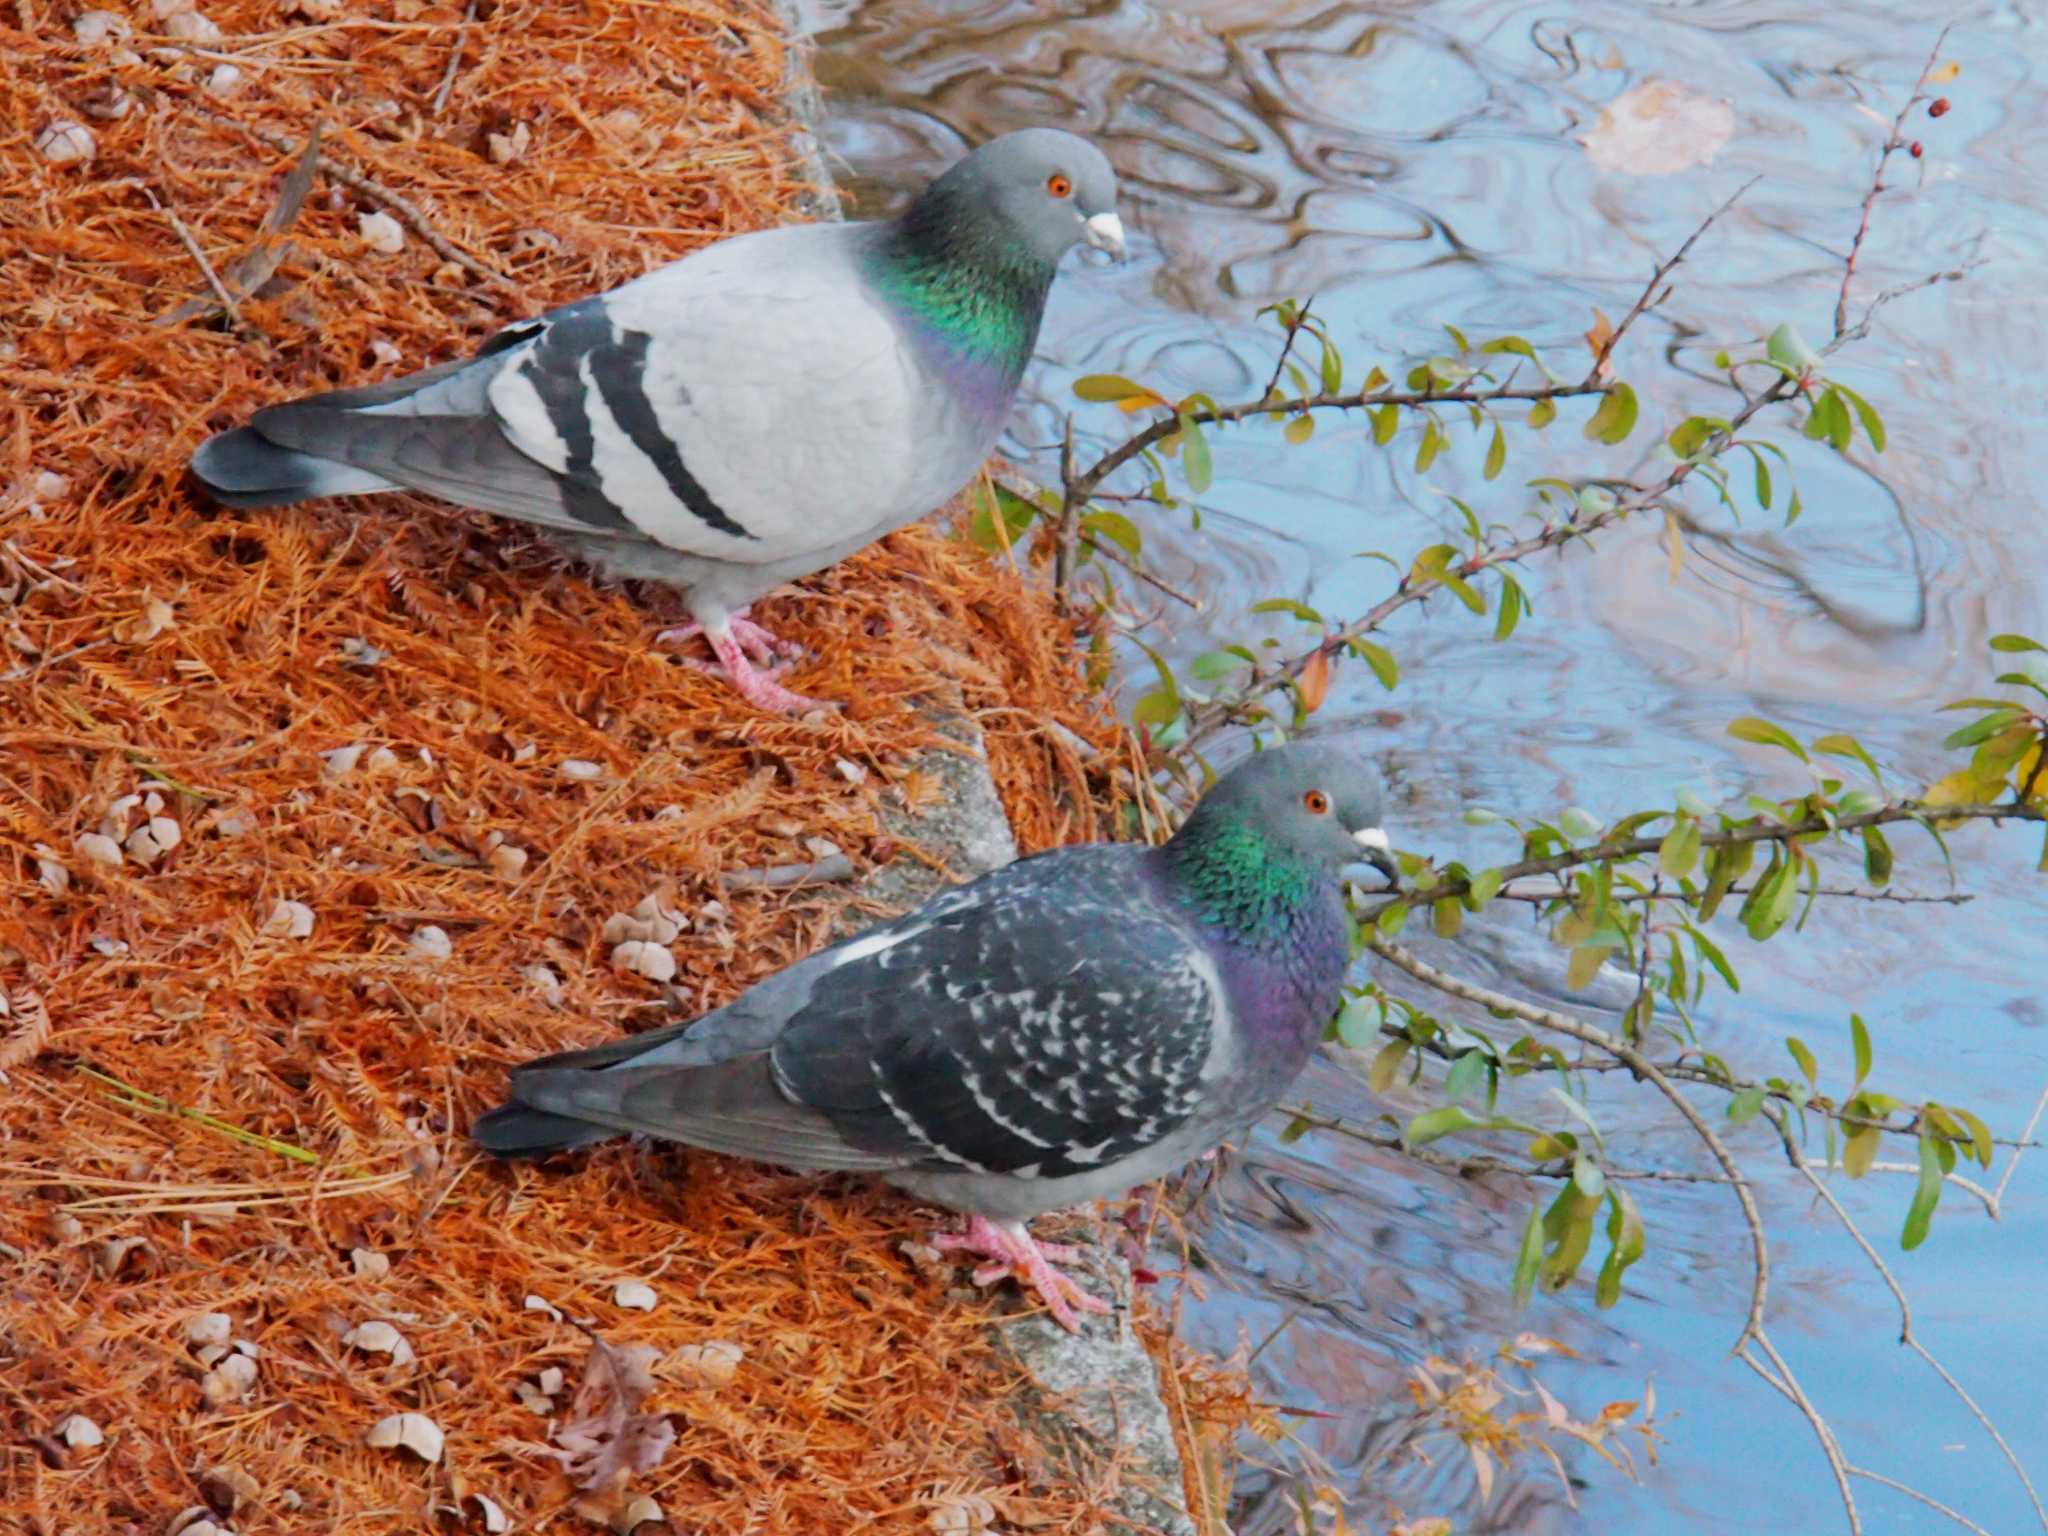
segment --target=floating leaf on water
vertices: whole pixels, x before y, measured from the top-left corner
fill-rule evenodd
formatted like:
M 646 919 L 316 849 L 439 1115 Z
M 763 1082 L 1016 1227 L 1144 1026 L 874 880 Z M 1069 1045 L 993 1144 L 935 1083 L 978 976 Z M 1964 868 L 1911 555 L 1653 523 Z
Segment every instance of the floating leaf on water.
M 1735 114 L 1727 101 L 1707 96 L 1673 80 L 1649 79 L 1632 87 L 1602 110 L 1592 132 L 1580 140 L 1597 169 L 1612 174 L 1663 175 L 1710 163 L 1735 130 Z

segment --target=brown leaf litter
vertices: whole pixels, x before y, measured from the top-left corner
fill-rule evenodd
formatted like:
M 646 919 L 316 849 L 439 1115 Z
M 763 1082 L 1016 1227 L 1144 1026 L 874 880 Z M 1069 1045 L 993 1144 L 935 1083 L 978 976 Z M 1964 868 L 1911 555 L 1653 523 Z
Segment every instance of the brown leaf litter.
M 201 505 L 180 484 L 190 449 L 267 401 L 462 356 L 499 324 L 614 284 L 721 235 L 789 218 L 798 197 L 780 119 L 786 42 L 762 0 L 480 0 L 468 8 L 423 0 L 148 0 L 78 13 L 27 0 L 0 13 L 0 1207 L 0 1525 L 37 1532 L 586 1530 L 564 1435 L 621 1446 L 633 1500 L 614 1514 L 694 1531 L 926 1530 L 937 1489 L 980 1489 L 1021 1524 L 1083 1531 L 1101 1522 L 1083 1488 L 1024 1485 L 983 1304 L 912 1268 L 894 1246 L 923 1218 L 900 1196 L 677 1152 L 615 1148 L 545 1171 L 481 1161 L 462 1134 L 514 1061 L 718 1003 L 827 938 L 850 887 L 725 877 L 843 860 L 857 873 L 916 851 L 881 834 L 877 810 L 939 792 L 911 764 L 937 738 L 918 706 L 945 687 L 983 724 L 997 782 L 1027 850 L 1100 834 L 1116 730 L 1079 681 L 1086 638 L 1007 565 L 915 528 L 766 603 L 768 621 L 811 651 L 795 683 L 846 708 L 829 720 L 766 720 L 648 644 L 667 611 L 658 593 L 601 590 L 507 526 L 402 496 L 244 516 Z M 630 1367 L 612 1404 L 562 1402 L 563 1385 L 596 1367 L 583 1326 Z

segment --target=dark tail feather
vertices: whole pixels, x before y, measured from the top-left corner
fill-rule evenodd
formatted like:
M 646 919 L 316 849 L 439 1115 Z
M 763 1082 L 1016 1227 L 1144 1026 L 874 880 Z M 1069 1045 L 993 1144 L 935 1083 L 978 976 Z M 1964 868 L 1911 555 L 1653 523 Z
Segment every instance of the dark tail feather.
M 488 1111 L 472 1124 L 470 1135 L 477 1144 L 495 1156 L 510 1158 L 534 1158 L 612 1139 L 620 1133 L 582 1120 L 537 1109 L 514 1101 Z
M 277 445 L 252 427 L 241 427 L 213 436 L 194 453 L 189 467 L 216 501 L 230 507 L 250 509 L 286 505 L 317 497 L 364 493 L 395 488 L 392 482 L 375 473 Z

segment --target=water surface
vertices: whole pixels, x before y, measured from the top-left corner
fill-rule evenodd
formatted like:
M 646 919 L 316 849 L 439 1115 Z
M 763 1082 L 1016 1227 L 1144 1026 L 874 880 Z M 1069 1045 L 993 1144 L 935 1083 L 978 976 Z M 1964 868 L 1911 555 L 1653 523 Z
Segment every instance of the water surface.
M 1928 6 L 1433 0 L 1374 6 L 1268 0 L 1187 7 L 875 0 L 815 8 L 830 143 L 865 212 L 891 208 L 967 145 L 1010 128 L 1051 123 L 1096 137 L 1123 177 L 1134 260 L 1064 276 L 1010 451 L 1044 470 L 1077 374 L 1113 370 L 1230 399 L 1256 390 L 1273 355 L 1257 306 L 1311 291 L 1356 366 L 1442 349 L 1441 323 L 1571 347 L 1597 306 L 1618 317 L 1654 263 L 1751 175 L 1764 179 L 1701 244 L 1670 302 L 1633 332 L 1619 361 L 1653 424 L 1726 403 L 1696 377 L 1706 357 L 1789 320 L 1819 340 L 1878 141 L 1944 17 Z M 1404 681 L 1389 697 L 1360 666 L 1343 671 L 1320 720 L 1388 763 L 1400 787 L 1397 842 L 1497 862 L 1509 845 L 1462 821 L 1469 804 L 1532 814 L 1576 803 L 1605 818 L 1689 787 L 1713 798 L 1797 788 L 1787 759 L 1727 739 L 1730 718 L 1762 713 L 1804 734 L 1850 729 L 1909 781 L 1946 770 L 1935 707 L 1988 681 L 1986 638 L 2007 629 L 2048 635 L 2036 453 L 2045 414 L 2040 329 L 2048 182 L 2037 140 L 2043 32 L 2034 8 L 2012 3 L 1955 10 L 1953 113 L 1913 124 L 1928 153 L 1897 171 L 1863 261 L 1860 296 L 1982 253 L 1981 271 L 1897 302 L 1838 369 L 1891 423 L 1891 450 L 1836 459 L 1774 431 L 1794 454 L 1806 513 L 1792 530 L 1693 501 L 1697 543 L 1676 585 L 1651 526 L 1627 528 L 1522 572 L 1538 611 L 1506 645 L 1462 612 L 1406 613 L 1391 630 Z M 1747 1290 L 1743 1243 L 1726 1195 L 1706 1187 L 1646 1193 L 1654 1243 L 1613 1312 L 1597 1313 L 1585 1287 L 1512 1314 L 1504 1286 L 1528 1203 L 1522 1187 L 1459 1182 L 1324 1134 L 1284 1148 L 1270 1134 L 1234 1165 L 1200 1241 L 1211 1268 L 1189 1332 L 1219 1352 L 1287 1325 L 1256 1365 L 1265 1394 L 1329 1413 L 1238 1484 L 1240 1530 L 1294 1530 L 1287 1490 L 1302 1475 L 1337 1486 L 1369 1530 L 1399 1509 L 1455 1516 L 1460 1531 L 1809 1532 L 1843 1528 L 1824 1464 L 1802 1419 L 1727 1356 Z M 1756 1072 L 1786 1071 L 1781 1036 L 1803 1035 L 1841 1087 L 1850 1009 L 1872 1022 L 1882 1086 L 1970 1105 L 2010 1135 L 2048 1079 L 2041 980 L 2048 888 L 2031 872 L 2038 836 L 1963 833 L 1976 903 L 1962 908 L 1837 905 L 1766 949 L 1729 939 L 1746 988 L 1702 1020 L 1709 1045 Z M 1385 567 L 1352 557 L 1370 547 L 1406 556 L 1450 526 L 1448 505 L 1353 423 L 1324 418 L 1310 448 L 1287 451 L 1269 429 L 1222 434 L 1200 537 L 1180 514 L 1147 519 L 1152 556 L 1204 609 L 1168 612 L 1147 637 L 1178 655 L 1288 629 L 1243 610 L 1273 594 L 1352 614 L 1386 592 Z M 2002 1536 L 2038 1526 L 1985 1434 L 1896 1343 L 1897 1313 L 1840 1232 L 1823 1223 L 1755 1126 L 1733 1134 L 1758 1171 L 1776 1240 L 1773 1329 L 1856 1461 L 1919 1485 Z M 1483 1509 L 1454 1447 L 1419 1465 L 1397 1443 L 1403 1376 L 1423 1355 L 1484 1352 L 1523 1327 L 1568 1340 L 1584 1357 L 1546 1370 L 1549 1386 L 1584 1412 L 1656 1381 L 1671 1444 L 1640 1489 L 1582 1455 L 1579 1518 L 1541 1476 L 1514 1478 Z M 1952 1195 L 1922 1251 L 1897 1253 L 1906 1182 L 1876 1179 L 1843 1192 L 1915 1298 L 1918 1327 L 2042 1476 L 2048 1453 L 2036 1379 L 2048 1332 L 2039 1265 L 2048 1235 L 2048 1155 L 2019 1169 L 1999 1227 Z M 1580 144 L 1606 102 L 1656 76 L 1728 101 L 1737 126 L 1713 164 L 1665 177 L 1603 175 Z M 1524 509 L 1520 480 L 1589 465 L 1572 410 L 1546 440 L 1518 436 L 1508 475 L 1485 486 L 1476 451 L 1447 455 L 1428 479 L 1504 522 Z M 1643 1097 L 1602 1091 L 1620 1161 L 1699 1165 Z M 1543 942 L 1512 929 L 1464 965 L 1538 991 L 1553 982 Z M 1363 1119 L 1398 1110 L 1321 1062 L 1301 1090 L 1323 1110 Z M 1935 1516 L 1872 1484 L 1858 1493 L 1871 1532 L 1935 1530 Z M 1900 836 L 1902 887 L 1941 888 L 1925 844 Z M 1080 407 L 1082 436 L 1115 430 L 1111 411 Z

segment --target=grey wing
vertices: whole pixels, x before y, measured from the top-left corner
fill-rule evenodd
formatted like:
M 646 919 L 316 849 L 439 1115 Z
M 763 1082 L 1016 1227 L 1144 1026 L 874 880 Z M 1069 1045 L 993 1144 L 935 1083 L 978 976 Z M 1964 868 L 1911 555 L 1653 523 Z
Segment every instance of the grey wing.
M 854 259 L 860 236 L 837 224 L 769 231 L 722 242 L 616 289 L 503 332 L 473 360 L 366 390 L 340 392 L 269 408 L 249 426 L 263 441 L 476 508 L 580 534 L 643 540 L 713 560 L 769 564 L 926 512 L 958 485 L 955 479 L 923 496 L 937 457 L 928 446 L 932 411 L 894 325 L 866 287 Z
M 942 916 L 875 950 L 849 959 L 814 980 L 805 1007 L 778 1036 L 772 1052 L 776 1080 L 792 1099 L 822 1112 L 854 1145 L 935 1165 L 1050 1179 L 1081 1173 L 1121 1160 L 1167 1137 L 1198 1111 L 1229 1061 L 1223 988 L 1212 962 L 1181 925 L 1164 912 L 1135 909 L 1111 890 L 1063 889 L 1055 906 L 1027 886 Z

